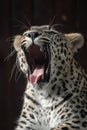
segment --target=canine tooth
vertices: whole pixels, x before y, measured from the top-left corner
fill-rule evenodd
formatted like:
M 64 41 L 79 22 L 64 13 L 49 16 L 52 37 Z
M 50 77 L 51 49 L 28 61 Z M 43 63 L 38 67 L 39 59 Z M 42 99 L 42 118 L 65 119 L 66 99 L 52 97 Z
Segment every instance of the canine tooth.
M 43 47 L 41 45 L 40 50 L 42 53 L 43 51 Z

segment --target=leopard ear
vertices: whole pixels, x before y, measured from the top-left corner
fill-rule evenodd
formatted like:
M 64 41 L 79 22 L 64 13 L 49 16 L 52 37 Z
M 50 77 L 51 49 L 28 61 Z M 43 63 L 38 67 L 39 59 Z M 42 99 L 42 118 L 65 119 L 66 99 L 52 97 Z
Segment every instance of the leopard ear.
M 70 34 L 65 34 L 65 36 L 69 42 L 70 44 L 71 42 L 71 49 L 73 52 L 74 53 L 78 51 L 78 49 L 79 49 L 83 46 L 84 42 L 84 36 L 83 38 L 82 34 L 78 33 L 68 33 Z
M 19 51 L 21 47 L 21 35 L 18 35 L 14 37 L 14 40 L 13 45 L 16 51 Z

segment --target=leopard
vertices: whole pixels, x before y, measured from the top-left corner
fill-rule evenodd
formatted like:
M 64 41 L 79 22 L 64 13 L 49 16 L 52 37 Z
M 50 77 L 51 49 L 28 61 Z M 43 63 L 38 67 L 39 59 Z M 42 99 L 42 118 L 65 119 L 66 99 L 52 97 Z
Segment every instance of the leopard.
M 17 125 L 15 129 L 16 130 L 87 130 L 87 75 L 85 69 L 78 62 L 74 56 L 74 55 L 79 49 L 83 47 L 84 43 L 84 36 L 80 33 L 73 32 L 67 33 L 63 33 L 55 29 L 53 26 L 48 25 L 34 26 L 36 25 L 32 26 L 27 30 L 21 34 L 19 34 L 14 37 L 13 46 L 16 52 L 17 56 L 16 55 L 17 64 L 19 71 L 22 72 L 25 77 L 27 82 L 26 84 L 26 88 L 24 92 L 23 100 L 23 104 L 22 108 L 21 113 L 17 121 Z

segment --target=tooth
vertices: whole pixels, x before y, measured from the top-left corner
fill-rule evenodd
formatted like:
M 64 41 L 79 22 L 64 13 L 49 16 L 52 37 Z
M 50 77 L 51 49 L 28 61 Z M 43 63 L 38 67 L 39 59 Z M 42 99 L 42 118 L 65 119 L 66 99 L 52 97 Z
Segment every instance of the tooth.
M 41 51 L 43 52 L 43 47 L 41 45 L 40 50 Z

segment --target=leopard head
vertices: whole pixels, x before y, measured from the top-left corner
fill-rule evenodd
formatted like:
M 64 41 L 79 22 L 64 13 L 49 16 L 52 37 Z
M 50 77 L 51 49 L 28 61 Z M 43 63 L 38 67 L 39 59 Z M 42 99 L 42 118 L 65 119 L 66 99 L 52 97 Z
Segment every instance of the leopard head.
M 33 26 L 28 30 L 21 35 L 19 35 L 15 36 L 13 44 L 15 49 L 17 52 L 17 58 L 20 69 L 26 76 L 29 82 L 34 85 L 43 83 L 47 83 L 49 82 L 56 77 L 64 76 L 67 72 L 69 68 L 70 63 L 72 62 L 73 56 L 76 51 L 83 46 L 84 40 L 82 35 L 78 33 L 62 34 L 62 33 L 57 31 L 53 28 L 47 25 L 45 26 Z

